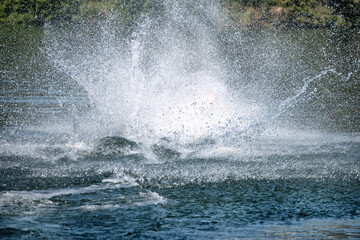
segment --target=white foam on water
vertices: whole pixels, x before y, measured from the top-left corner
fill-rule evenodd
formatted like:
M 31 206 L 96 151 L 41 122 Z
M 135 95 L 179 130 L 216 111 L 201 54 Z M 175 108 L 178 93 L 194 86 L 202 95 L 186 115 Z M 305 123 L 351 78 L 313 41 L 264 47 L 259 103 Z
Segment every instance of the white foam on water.
M 21 199 L 28 201 L 26 200 L 34 201 L 42 199 L 49 199 L 53 197 L 65 195 L 73 195 L 86 193 L 97 192 L 95 191 L 110 189 L 119 188 L 123 187 L 122 184 L 106 184 L 102 185 L 92 185 L 87 187 L 81 188 L 56 189 L 54 190 L 43 190 L 21 191 L 9 191 L 2 193 L 1 194 L 1 202 L 5 201 L 6 203 L 6 199 L 11 200 L 15 200 L 17 201 Z M 129 187 L 126 184 L 125 187 Z
M 127 180 L 121 181 L 120 180 L 116 182 L 106 181 L 102 184 L 96 185 L 91 185 L 86 187 L 80 188 L 71 188 L 48 190 L 42 190 L 20 191 L 9 191 L 0 193 L 0 207 L 5 214 L 8 211 L 13 211 L 17 212 L 28 211 L 25 209 L 32 209 L 35 211 L 38 209 L 56 207 L 57 203 L 52 201 L 51 198 L 56 197 L 70 195 L 78 195 L 90 193 L 94 193 L 113 189 L 130 188 L 138 185 L 134 182 L 128 182 Z M 29 213 L 34 213 L 30 211 Z
M 124 188 L 125 186 L 130 187 L 138 186 L 138 182 L 137 184 L 136 179 L 128 176 L 121 176 L 123 177 L 117 176 L 113 176 L 115 177 L 107 178 L 106 178 L 101 181 L 105 183 L 122 184 L 120 185 Z
M 126 208 L 134 206 L 139 206 L 137 207 L 152 205 L 162 205 L 166 204 L 167 200 L 156 192 L 147 191 L 145 192 L 141 192 L 140 191 L 138 195 L 126 196 L 119 196 L 119 201 L 121 201 L 124 203 L 116 203 L 116 200 L 112 200 L 112 202 L 106 202 L 100 205 L 98 203 L 97 205 L 89 204 L 83 205 L 78 208 L 87 211 L 95 211 L 112 209 L 121 208 Z
M 5 141 L 0 145 L 0 151 L 2 156 L 9 156 L 26 157 L 31 158 L 42 159 L 48 161 L 56 160 L 62 157 L 69 157 L 74 160 L 82 156 L 87 153 L 91 152 L 93 148 L 92 144 L 90 144 L 80 141 L 75 142 L 66 140 L 66 142 L 62 143 L 55 143 L 51 141 L 36 142 L 19 140 L 15 142 Z
M 87 211 L 94 211 L 105 210 L 119 208 L 123 207 L 123 205 L 117 204 L 112 204 L 108 203 L 110 204 L 106 204 L 90 205 L 92 204 L 80 206 L 79 209 Z
M 163 197 L 158 194 L 158 193 L 150 191 L 148 191 L 146 192 L 140 193 L 140 198 L 144 200 L 142 201 L 136 202 L 135 205 L 140 206 L 152 205 L 156 205 L 160 204 L 162 205 L 166 203 L 167 202 L 166 198 Z

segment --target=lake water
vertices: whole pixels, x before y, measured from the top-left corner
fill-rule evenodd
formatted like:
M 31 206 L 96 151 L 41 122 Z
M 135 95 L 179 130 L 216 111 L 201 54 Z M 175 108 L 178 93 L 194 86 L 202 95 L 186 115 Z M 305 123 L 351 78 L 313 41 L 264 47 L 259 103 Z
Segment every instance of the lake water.
M 99 26 L 80 25 L 37 28 L 0 25 L 0 239 L 236 239 L 242 238 L 259 239 L 355 239 L 360 238 L 360 30 L 317 30 L 233 29 L 222 20 L 218 5 L 169 6 L 162 16 L 146 16 L 129 33 L 109 21 Z

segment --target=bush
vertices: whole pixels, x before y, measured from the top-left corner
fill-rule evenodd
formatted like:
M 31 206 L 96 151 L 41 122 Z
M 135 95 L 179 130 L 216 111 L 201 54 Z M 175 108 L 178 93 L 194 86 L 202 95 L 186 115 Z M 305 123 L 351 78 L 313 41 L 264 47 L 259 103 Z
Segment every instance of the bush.
M 234 25 L 241 26 L 266 26 L 281 25 L 291 27 L 328 27 L 332 26 L 351 27 L 360 27 L 360 0 L 250 0 L 221 0 L 230 17 Z M 3 0 L 0 4 L 0 22 L 34 24 L 42 25 L 47 22 L 79 22 L 96 21 L 105 19 L 110 15 L 116 16 L 125 25 L 134 25 L 142 13 L 153 12 L 161 13 L 163 1 L 159 0 Z

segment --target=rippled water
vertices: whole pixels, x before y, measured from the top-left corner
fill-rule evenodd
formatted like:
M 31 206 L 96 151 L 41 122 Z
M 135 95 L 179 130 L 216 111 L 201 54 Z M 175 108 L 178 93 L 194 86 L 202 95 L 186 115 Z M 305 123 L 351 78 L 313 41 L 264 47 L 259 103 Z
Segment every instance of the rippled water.
M 146 238 L 161 239 L 234 239 L 238 238 L 271 239 L 297 238 L 324 239 L 360 238 L 360 207 L 359 60 L 360 33 L 355 30 L 235 30 L 225 23 L 217 4 L 166 4 L 161 16 L 152 15 L 142 18 L 130 34 L 119 29 L 110 21 L 98 26 L 48 26 L 41 29 L 16 26 L 0 26 L 0 82 L 0 234 L 2 239 L 74 239 L 78 238 L 93 239 Z

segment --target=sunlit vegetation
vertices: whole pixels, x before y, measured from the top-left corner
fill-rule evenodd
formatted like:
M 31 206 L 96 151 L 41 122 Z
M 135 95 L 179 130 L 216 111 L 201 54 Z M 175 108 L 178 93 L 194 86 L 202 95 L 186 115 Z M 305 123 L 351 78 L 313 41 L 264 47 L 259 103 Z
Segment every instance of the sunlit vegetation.
M 257 27 L 278 26 L 298 28 L 298 27 L 305 28 L 342 27 L 356 28 L 360 27 L 360 0 L 254 0 L 222 0 L 225 12 L 235 27 Z M 141 14 L 151 11 L 161 11 L 161 0 L 2 0 L 0 4 L 0 22 L 4 23 L 27 24 L 31 24 L 42 25 L 48 22 L 52 23 L 65 22 L 77 22 L 81 23 L 106 19 L 110 16 L 126 24 L 133 24 Z
M 290 27 L 331 27 L 335 26 L 340 27 L 360 27 L 360 0 L 294 0 L 225 0 L 225 6 L 229 11 L 230 15 L 234 22 L 242 26 L 269 26 L 278 25 Z

